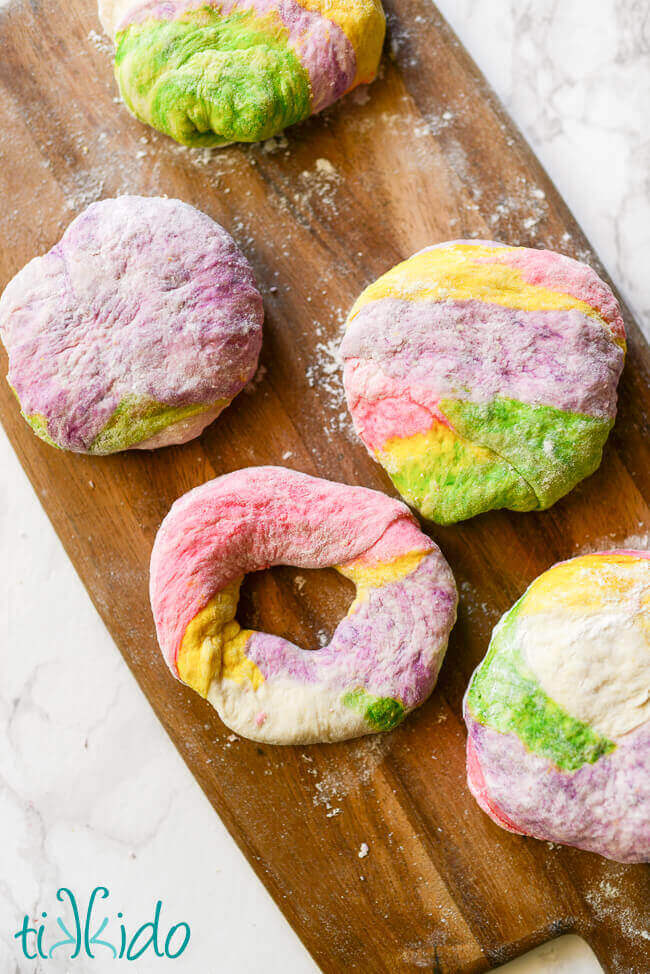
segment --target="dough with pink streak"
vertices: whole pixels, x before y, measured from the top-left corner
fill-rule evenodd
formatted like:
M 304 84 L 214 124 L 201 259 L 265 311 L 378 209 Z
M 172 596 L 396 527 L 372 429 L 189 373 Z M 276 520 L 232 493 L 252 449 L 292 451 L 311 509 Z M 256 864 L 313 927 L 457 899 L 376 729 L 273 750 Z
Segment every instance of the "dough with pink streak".
M 333 741 L 394 728 L 410 711 L 424 702 L 433 689 L 456 615 L 456 589 L 451 572 L 437 546 L 422 532 L 405 505 L 373 490 L 334 483 L 275 466 L 239 470 L 196 488 L 175 503 L 160 528 L 152 551 L 150 594 L 159 643 L 172 673 L 209 700 L 227 725 L 245 737 L 276 744 Z M 335 567 L 355 583 L 358 595 L 328 645 L 315 652 L 306 652 L 282 637 L 241 629 L 235 619 L 239 586 L 244 574 L 284 563 L 305 569 Z
M 388 526 L 397 519 L 404 519 L 404 533 L 417 531 L 407 506 L 372 490 L 332 483 L 279 467 L 246 468 L 196 488 L 177 500 L 160 527 L 152 554 L 150 590 L 159 638 L 167 663 L 174 669 L 177 650 L 187 625 L 213 595 L 238 576 L 282 564 L 315 569 L 347 562 L 376 546 Z

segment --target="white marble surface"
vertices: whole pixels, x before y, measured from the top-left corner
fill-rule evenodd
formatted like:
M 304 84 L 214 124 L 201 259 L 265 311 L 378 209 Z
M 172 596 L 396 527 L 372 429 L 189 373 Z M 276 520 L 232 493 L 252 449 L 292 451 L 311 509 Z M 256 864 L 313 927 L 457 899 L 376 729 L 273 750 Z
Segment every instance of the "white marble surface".
M 246 864 L 158 724 L 98 618 L 4 437 L 0 432 L 0 550 L 2 554 L 0 656 L 0 972 L 68 971 L 65 962 L 20 963 L 12 935 L 23 915 L 54 907 L 54 890 L 65 884 L 82 894 L 99 882 L 111 888 L 113 907 L 144 923 L 158 898 L 164 900 L 164 924 L 189 919 L 193 932 L 191 949 L 173 968 L 195 974 L 265 972 L 306 974 L 316 967 Z M 648 328 L 650 313 L 650 276 L 647 272 L 650 231 L 648 105 L 650 101 L 650 17 L 646 0 L 444 0 L 439 4 L 535 148 L 626 297 Z M 561 947 L 548 948 L 515 972 L 588 974 L 594 961 L 579 959 L 580 947 L 571 939 L 563 961 Z M 130 968 L 140 973 L 158 969 L 158 962 L 135 962 Z M 74 970 L 110 970 L 108 962 Z
M 650 339 L 650 275 L 647 268 L 650 249 L 650 8 L 647 0 L 441 0 L 437 4 L 488 79 L 553 180 Z

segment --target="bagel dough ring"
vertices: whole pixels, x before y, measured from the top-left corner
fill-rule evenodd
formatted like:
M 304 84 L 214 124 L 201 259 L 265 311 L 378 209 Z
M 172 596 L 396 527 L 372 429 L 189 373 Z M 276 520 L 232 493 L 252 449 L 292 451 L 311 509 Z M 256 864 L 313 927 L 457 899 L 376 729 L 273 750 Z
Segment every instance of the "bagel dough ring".
M 456 615 L 457 593 L 452 573 L 436 545 L 421 531 L 405 505 L 378 492 L 319 479 L 278 466 L 241 469 L 205 484 L 177 499 L 161 526 L 152 551 L 150 593 L 159 644 L 173 674 L 209 700 L 228 727 L 245 737 L 274 744 L 301 744 L 342 740 L 393 728 L 432 692 Z M 326 648 L 307 652 L 278 636 L 242 629 L 234 619 L 243 575 L 282 564 L 306 568 L 334 567 L 357 585 L 356 598 Z
M 603 446 L 615 419 L 617 385 L 624 363 L 625 335 L 620 309 L 611 290 L 588 266 L 556 253 L 479 241 L 456 241 L 426 249 L 393 268 L 363 292 L 350 313 L 342 346 L 345 391 L 355 428 L 371 455 L 384 467 L 402 496 L 426 517 L 445 525 L 494 509 L 526 511 L 548 508 L 600 465 Z
M 487 655 L 472 677 L 464 701 L 464 716 L 468 728 L 467 763 L 469 787 L 481 808 L 504 829 L 592 851 L 621 862 L 650 861 L 650 551 L 612 551 L 579 557 L 556 565 L 537 578 L 494 629 Z
M 385 19 L 380 0 L 169 0 L 99 0 L 99 13 L 103 26 L 116 45 L 115 75 L 126 106 L 136 118 L 188 146 L 210 146 L 265 140 L 326 107 L 360 84 L 372 82 L 377 74 L 385 33 Z
M 33 259 L 13 278 L 0 299 L 0 333 L 9 357 L 8 380 L 20 403 L 22 414 L 38 436 L 53 446 L 81 453 L 106 454 L 132 448 L 147 449 L 185 442 L 197 436 L 228 405 L 255 373 L 262 340 L 263 306 L 250 265 L 227 232 L 206 215 L 180 200 L 124 196 L 92 204 L 69 225 L 61 240 L 47 255 Z

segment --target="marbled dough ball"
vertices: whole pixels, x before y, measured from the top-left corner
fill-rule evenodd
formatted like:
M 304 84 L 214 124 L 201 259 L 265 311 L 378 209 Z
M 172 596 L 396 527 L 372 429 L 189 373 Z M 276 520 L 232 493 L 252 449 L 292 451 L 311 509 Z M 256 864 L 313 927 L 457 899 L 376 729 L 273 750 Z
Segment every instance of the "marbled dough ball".
M 116 44 L 115 73 L 126 106 L 137 118 L 188 146 L 213 146 L 266 139 L 332 104 L 355 86 L 372 81 L 377 73 L 385 32 L 385 19 L 380 0 L 221 0 L 99 0 L 101 22 Z
M 458 241 L 426 249 L 392 269 L 365 290 L 349 314 L 342 350 L 346 393 L 354 425 L 370 453 L 384 466 L 401 495 L 426 517 L 445 525 L 497 508 L 525 511 L 547 508 L 600 466 L 602 450 L 615 418 L 618 382 L 624 362 L 625 334 L 620 309 L 610 288 L 586 265 L 556 253 L 478 241 Z
M 255 373 L 262 340 L 263 307 L 251 267 L 228 233 L 208 216 L 179 200 L 125 196 L 95 203 L 74 220 L 50 252 L 29 262 L 10 282 L 0 300 L 0 333 L 9 357 L 8 380 L 19 401 L 25 419 L 42 439 L 59 448 L 83 453 L 106 454 L 131 448 L 150 448 L 187 441 L 200 434 L 241 390 Z
M 646 551 L 614 551 L 583 556 L 558 564 L 539 577 L 496 627 L 486 656 L 473 675 L 463 705 L 468 730 L 467 763 L 469 786 L 480 806 L 501 827 L 541 839 L 577 846 L 625 863 L 650 860 L 650 553 Z

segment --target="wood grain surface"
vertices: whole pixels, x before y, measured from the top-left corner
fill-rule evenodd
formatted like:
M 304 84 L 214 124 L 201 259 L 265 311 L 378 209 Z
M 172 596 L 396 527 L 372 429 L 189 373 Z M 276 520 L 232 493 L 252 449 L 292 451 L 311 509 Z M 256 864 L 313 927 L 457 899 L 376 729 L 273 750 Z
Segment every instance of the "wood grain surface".
M 460 589 L 459 617 L 437 689 L 430 701 L 393 733 L 346 744 L 282 749 L 232 739 L 209 705 L 171 678 L 157 648 L 147 594 L 148 560 L 156 529 L 175 497 L 214 476 L 250 464 L 273 463 L 394 493 L 389 481 L 354 436 L 346 413 L 335 352 L 345 314 L 362 288 L 400 259 L 435 241 L 470 236 L 562 250 L 603 270 L 560 197 L 458 42 L 428 0 L 388 0 L 389 38 L 379 81 L 268 145 L 190 152 L 136 123 L 116 100 L 108 41 L 100 36 L 93 1 L 17 0 L 0 11 L 1 286 L 31 257 L 50 249 L 71 219 L 93 200 L 127 192 L 177 196 L 205 210 L 232 232 L 253 263 L 266 303 L 263 367 L 255 382 L 197 442 L 152 453 L 89 458 L 58 452 L 38 440 L 24 423 L 6 383 L 0 389 L 1 418 L 25 470 L 99 612 L 152 706 L 212 804 L 324 972 L 481 972 L 554 935 L 574 930 L 590 941 L 607 972 L 648 972 L 648 870 L 508 834 L 494 825 L 476 806 L 465 785 L 461 700 L 471 672 L 485 652 L 493 624 L 539 572 L 580 551 L 630 543 L 649 528 L 648 350 L 628 313 L 629 355 L 621 386 L 619 416 L 600 470 L 545 514 L 492 513 L 446 529 L 424 524 L 448 557 Z M 288 567 L 254 577 L 245 586 L 241 619 L 316 648 L 320 634 L 334 630 L 352 592 L 334 572 L 306 573 L 304 587 Z M 358 859 L 362 841 L 371 853 Z

